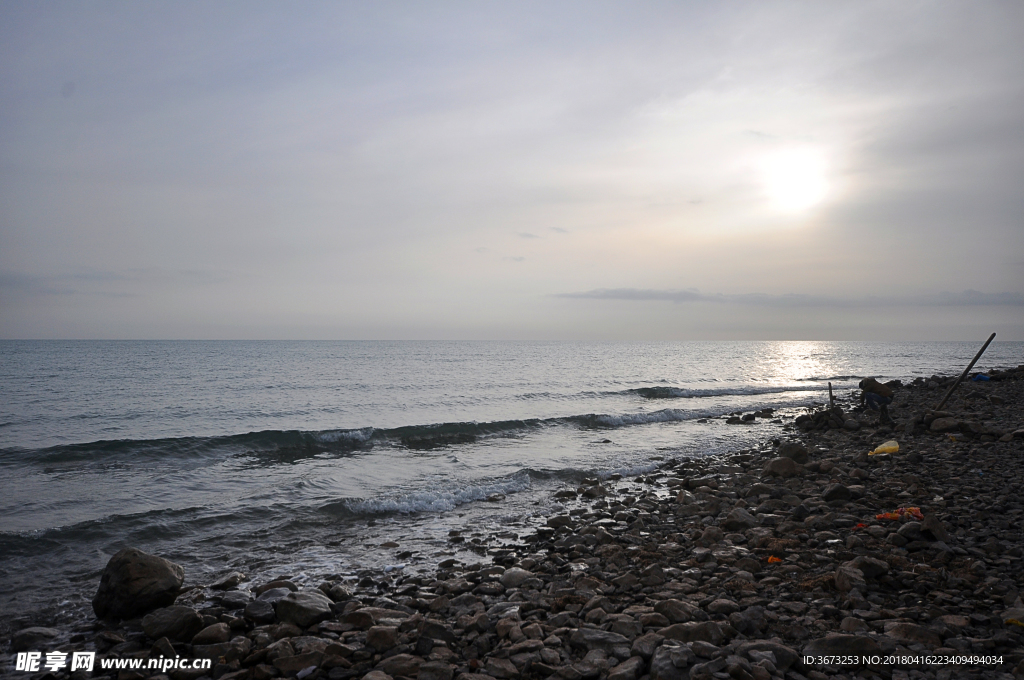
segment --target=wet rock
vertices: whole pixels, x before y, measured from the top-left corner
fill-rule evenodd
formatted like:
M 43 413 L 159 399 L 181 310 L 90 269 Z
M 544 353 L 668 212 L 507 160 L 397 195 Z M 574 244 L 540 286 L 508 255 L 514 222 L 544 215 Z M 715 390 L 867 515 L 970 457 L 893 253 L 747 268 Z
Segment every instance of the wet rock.
M 201 645 L 214 644 L 228 642 L 231 638 L 231 630 L 227 623 L 220 622 L 206 627 L 195 634 L 191 641 L 192 645 Z
M 350 624 L 360 629 L 367 630 L 376 623 L 371 613 L 365 610 L 355 610 L 344 614 L 341 618 L 342 623 Z
M 760 606 L 752 606 L 743 610 L 729 614 L 729 621 L 730 625 L 743 635 L 752 636 L 762 631 L 767 625 L 764 608 Z
M 282 588 L 286 589 L 291 592 L 294 592 L 298 590 L 298 586 L 293 582 L 287 579 L 279 579 L 261 585 L 256 587 L 255 591 L 258 597 L 259 596 L 270 590 Z
M 866 584 L 863 572 L 859 569 L 845 564 L 839 566 L 836 570 L 834 576 L 834 582 L 837 590 L 841 592 L 848 592 L 855 588 L 863 591 Z
M 791 459 L 783 457 L 774 459 L 765 465 L 762 474 L 786 478 L 795 477 L 803 472 L 803 467 Z
M 686 642 L 701 640 L 717 645 L 723 641 L 725 636 L 721 626 L 717 622 L 708 621 L 706 622 L 692 622 L 675 624 L 659 630 L 658 634 L 666 638 Z
M 731 531 L 743 531 L 758 526 L 759 522 L 748 512 L 741 508 L 734 508 L 721 523 L 722 530 Z
M 179 606 L 172 606 L 156 610 L 142 618 L 142 627 L 147 636 L 154 640 L 166 637 L 173 641 L 184 642 L 190 642 L 203 628 L 203 617 L 195 610 L 189 607 Z
M 936 541 L 940 541 L 944 543 L 948 543 L 950 539 L 948 532 L 942 522 L 933 514 L 930 513 L 925 515 L 924 520 L 921 525 L 921 530 L 929 538 Z
M 520 671 L 512 662 L 507 659 L 501 659 L 492 657 L 487 659 L 485 667 L 485 672 L 491 676 L 500 680 L 511 680 L 520 676 Z
M 452 680 L 454 669 L 450 664 L 439 661 L 428 661 L 420 665 L 417 676 L 417 680 Z
M 646 628 L 664 628 L 672 623 L 668 618 L 663 615 L 656 612 L 651 612 L 640 615 L 639 620 L 641 627 Z
M 830 486 L 822 493 L 822 499 L 827 502 L 851 500 L 852 494 L 849 488 L 844 485 L 836 483 Z
M 897 641 L 905 644 L 918 643 L 923 644 L 930 648 L 936 648 L 941 646 L 942 640 L 939 634 L 934 631 L 919 625 L 906 622 L 896 622 L 885 626 L 885 632 L 887 636 Z
M 434 640 L 442 641 L 451 644 L 455 643 L 457 639 L 455 634 L 451 627 L 440 622 L 429 620 L 424 622 L 420 630 L 420 636 Z
M 184 578 L 184 571 L 182 567 L 165 559 L 147 554 L 136 548 L 126 548 L 113 555 L 104 569 L 97 592 L 92 601 L 93 610 L 98 618 L 134 618 L 157 608 L 172 605 L 180 591 Z
M 331 601 L 319 591 L 296 591 L 277 601 L 275 609 L 278 618 L 283 622 L 293 623 L 301 628 L 305 628 L 330 618 L 332 614 L 330 606 Z
M 815 639 L 803 647 L 803 655 L 811 656 L 860 655 L 872 655 L 881 654 L 882 650 L 876 641 L 867 636 L 840 634 L 832 634 L 823 638 Z
M 413 655 L 402 653 L 383 659 L 378 666 L 378 669 L 392 676 L 417 677 L 421 666 L 423 663 L 423 659 Z
M 876 579 L 888 573 L 889 571 L 889 566 L 887 562 L 873 557 L 861 555 L 846 563 L 844 563 L 862 572 L 863 577 L 870 579 Z
M 640 579 L 635 574 L 627 573 L 612 580 L 612 582 L 617 588 L 626 589 L 639 585 Z
M 273 623 L 276 619 L 276 613 L 272 603 L 266 601 L 256 600 L 246 605 L 244 612 L 244 616 L 258 624 L 264 624 Z
M 932 421 L 929 429 L 934 432 L 949 432 L 959 429 L 960 423 L 958 419 L 953 417 L 940 417 L 942 418 L 937 418 Z
M 715 674 L 724 671 L 726 667 L 726 661 L 723 657 L 702 663 L 694 664 L 689 671 L 689 676 L 690 680 L 710 680 L 715 677 Z
M 258 596 L 257 600 L 260 601 L 275 604 L 293 592 L 292 590 L 282 587 L 277 588 L 273 588 L 262 591 Z
M 654 632 L 650 632 L 634 640 L 631 649 L 632 656 L 639 656 L 646 660 L 651 659 L 656 649 L 660 646 L 664 639 L 663 637 Z
M 654 586 L 663 584 L 665 581 L 665 577 L 664 572 L 660 564 L 655 563 L 645 568 L 640 575 L 640 581 L 643 586 Z
M 724 537 L 724 533 L 722 529 L 716 526 L 708 526 L 703 532 L 696 543 L 701 546 L 708 547 L 721 541 Z
M 245 607 L 252 601 L 251 594 L 247 591 L 230 591 L 225 593 L 220 599 L 220 604 L 229 611 L 240 609 Z
M 770 652 L 777 659 L 772 663 L 780 670 L 784 672 L 792 666 L 797 660 L 799 656 L 796 650 L 778 642 L 767 640 L 752 641 L 740 643 L 736 649 L 737 654 L 753 658 L 752 654 L 755 652 Z
M 150 657 L 157 656 L 163 656 L 168 658 L 176 656 L 177 654 L 171 642 L 168 638 L 164 637 L 157 640 L 150 649 Z
M 397 627 L 391 626 L 373 626 L 366 632 L 366 645 L 378 652 L 383 652 L 392 648 L 398 644 L 398 631 Z
M 638 656 L 633 656 L 609 670 L 607 680 L 635 680 L 644 673 L 646 666 L 645 660 Z
M 30 627 L 17 631 L 13 636 L 11 642 L 11 652 L 32 651 L 38 651 L 42 650 L 48 646 L 50 641 L 59 636 L 59 631 L 53 628 L 39 627 Z
M 193 655 L 198 658 L 207 658 L 215 660 L 223 658 L 225 662 L 240 661 L 248 656 L 251 649 L 251 642 L 248 638 L 241 636 L 237 636 L 228 642 L 224 643 L 205 645 L 192 645 L 192 651 Z
M 246 578 L 245 574 L 235 571 L 231 572 L 212 584 L 209 588 L 216 590 L 226 590 L 235 587 L 244 581 Z
M 319 666 L 322 662 L 324 656 L 322 652 L 308 652 L 286 657 L 279 657 L 273 661 L 273 666 L 285 676 L 295 676 L 305 669 Z
M 347 602 L 352 598 L 352 591 L 338 583 L 330 587 L 326 593 L 330 599 L 336 603 Z
M 740 606 L 733 601 L 725 599 L 716 599 L 707 605 L 707 611 L 712 614 L 728 615 L 739 610 Z
M 590 650 L 601 650 L 607 654 L 625 658 L 630 655 L 631 641 L 621 634 L 594 628 L 579 628 L 570 636 L 570 644 L 574 647 Z
M 653 680 L 685 680 L 689 677 L 687 669 L 696 659 L 694 653 L 684 645 L 663 645 L 656 650 L 650 662 L 650 675 Z
M 661 601 L 654 605 L 654 611 L 664 615 L 664 617 L 674 624 L 684 624 L 697 618 L 696 615 L 698 609 L 691 604 L 674 599 Z
M 697 656 L 712 659 L 721 657 L 725 655 L 721 648 L 708 642 L 698 640 L 689 645 L 690 648 Z
M 799 464 L 807 464 L 809 457 L 807 448 L 801 442 L 783 442 L 779 448 L 778 453 L 779 456 L 788 458 Z
M 534 577 L 533 573 L 524 569 L 516 567 L 512 567 L 504 572 L 500 578 L 501 584 L 506 588 L 519 588 L 526 580 Z

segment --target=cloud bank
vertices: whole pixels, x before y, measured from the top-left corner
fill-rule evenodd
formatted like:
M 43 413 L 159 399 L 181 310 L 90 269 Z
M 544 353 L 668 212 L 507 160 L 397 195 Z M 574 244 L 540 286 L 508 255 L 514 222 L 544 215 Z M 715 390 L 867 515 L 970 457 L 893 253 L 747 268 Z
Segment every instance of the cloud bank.
M 907 296 L 876 296 L 854 297 L 825 296 L 806 294 L 785 294 L 777 295 L 757 293 L 735 294 L 703 293 L 695 289 L 681 290 L 658 290 L 622 288 L 618 289 L 599 289 L 582 292 L 556 294 L 556 297 L 580 299 L 640 301 L 669 301 L 675 303 L 710 303 L 792 308 L 805 307 L 856 308 L 937 306 L 950 307 L 977 306 L 994 306 L 1017 307 L 1024 306 L 1024 293 L 985 293 L 973 290 L 966 290 L 959 293 L 943 292 L 929 295 Z
M 231 338 L 973 338 L 992 330 L 1023 341 L 1024 249 L 1024 3 L 763 2 L 626 4 L 613 2 L 288 3 L 261 1 L 115 3 L 0 3 L 0 337 Z M 582 298 L 673 300 L 680 305 L 583 304 Z

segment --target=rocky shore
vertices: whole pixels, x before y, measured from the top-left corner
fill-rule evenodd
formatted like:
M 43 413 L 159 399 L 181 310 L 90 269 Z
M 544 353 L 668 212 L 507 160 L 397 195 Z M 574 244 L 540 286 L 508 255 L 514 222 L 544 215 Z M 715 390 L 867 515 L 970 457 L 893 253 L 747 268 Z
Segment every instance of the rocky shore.
M 184 586 L 180 566 L 127 550 L 112 558 L 96 598 L 97 625 L 68 633 L 45 628 L 22 629 L 11 638 L 7 676 L 38 679 L 99 677 L 240 680 L 296 677 L 311 680 L 529 680 L 664 680 L 804 678 L 1024 678 L 1024 366 L 961 385 L 942 412 L 931 411 L 953 379 L 940 376 L 896 386 L 891 425 L 879 425 L 877 413 L 862 410 L 850 396 L 781 424 L 784 435 L 751 449 L 713 458 L 672 460 L 641 478 L 594 480 L 556 492 L 565 510 L 483 562 L 442 561 L 428 577 L 401 571 L 363 573 L 355 580 L 325 573 L 318 588 L 301 588 L 287 577 L 257 584 L 234 572 L 207 586 Z M 210 658 L 211 669 L 92 671 L 14 671 L 16 652 L 57 650 L 97 652 L 97 658 Z M 728 415 L 729 427 L 754 426 L 774 413 Z M 891 439 L 899 443 L 896 453 L 869 453 Z

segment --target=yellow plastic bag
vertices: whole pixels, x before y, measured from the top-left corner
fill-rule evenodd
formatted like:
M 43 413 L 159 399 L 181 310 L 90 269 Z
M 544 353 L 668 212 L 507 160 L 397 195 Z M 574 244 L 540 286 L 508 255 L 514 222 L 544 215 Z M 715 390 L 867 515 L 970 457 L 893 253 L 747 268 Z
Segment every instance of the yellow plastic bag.
M 880 445 L 868 455 L 885 454 L 893 454 L 899 452 L 899 444 L 894 440 L 890 440 Z

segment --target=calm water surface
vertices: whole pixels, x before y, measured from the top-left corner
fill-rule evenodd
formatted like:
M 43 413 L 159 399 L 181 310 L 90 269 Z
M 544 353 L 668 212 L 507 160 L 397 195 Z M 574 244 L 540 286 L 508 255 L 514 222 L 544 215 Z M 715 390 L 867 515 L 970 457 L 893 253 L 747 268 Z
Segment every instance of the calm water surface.
M 322 571 L 353 573 L 364 567 L 403 563 L 406 569 L 428 568 L 449 551 L 448 531 L 470 525 L 480 533 L 513 534 L 552 508 L 551 489 L 589 476 L 648 470 L 666 457 L 706 455 L 760 443 L 777 432 L 777 424 L 738 428 L 699 419 L 769 406 L 788 414 L 821 400 L 828 381 L 840 392 L 852 390 L 861 376 L 912 378 L 962 370 L 981 343 L 747 342 L 637 343 L 3 341 L 0 352 L 0 611 L 37 612 L 58 621 L 83 618 L 106 559 L 121 547 L 136 546 L 184 564 L 188 580 L 200 581 L 229 569 L 310 579 Z M 977 368 L 1024 364 L 1024 343 L 993 343 Z M 482 502 L 496 492 L 506 496 L 501 503 Z M 399 550 L 378 547 L 390 539 L 402 544 Z

